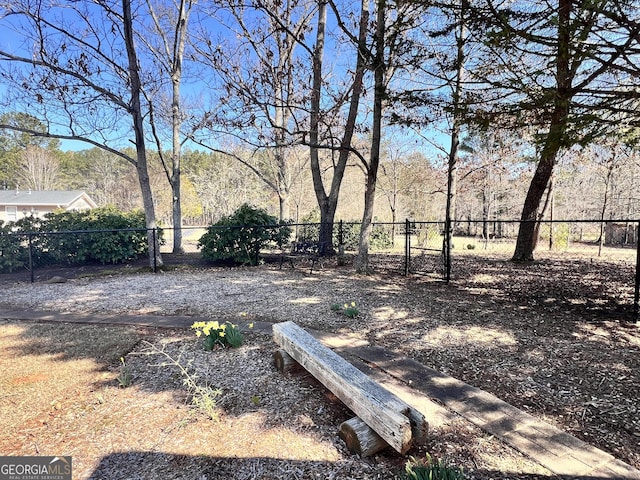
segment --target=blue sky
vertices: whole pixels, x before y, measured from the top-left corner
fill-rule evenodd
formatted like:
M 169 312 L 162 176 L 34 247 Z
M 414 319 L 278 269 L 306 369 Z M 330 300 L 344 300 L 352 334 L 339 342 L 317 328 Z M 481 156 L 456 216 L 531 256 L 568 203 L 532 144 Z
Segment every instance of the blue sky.
M 353 68 L 354 60 L 343 46 L 338 53 L 329 36 L 328 40 L 325 71 L 333 68 L 333 76 L 339 76 L 349 68 Z M 18 51 L 25 56 L 29 55 L 29 51 L 23 50 L 23 40 L 10 28 L 3 28 L 3 34 L 0 40 L 0 47 L 11 52 Z M 185 98 L 202 102 L 207 100 L 206 95 L 209 91 L 206 85 L 198 81 L 189 81 L 186 77 L 183 86 L 183 94 Z M 130 145 L 126 137 L 131 125 L 126 119 L 123 123 L 123 129 L 119 135 L 116 130 L 112 134 L 121 137 L 112 139 L 115 144 Z M 62 150 L 79 150 L 92 147 L 86 143 L 62 140 Z M 448 146 L 448 137 L 432 129 L 429 134 L 434 140 Z M 223 35 L 228 32 L 213 22 L 209 22 L 207 26 L 214 34 Z M 418 142 L 420 138 L 407 129 L 400 129 Z M 0 94 L 3 98 L 7 93 L 6 86 L 0 81 Z M 331 20 L 333 16 L 330 12 L 328 30 L 335 28 L 335 22 Z M 0 18 L 0 27 L 6 27 L 6 19 Z M 300 54 L 307 55 L 303 50 L 299 48 Z M 312 31 L 307 40 L 311 42 Z M 204 97 L 198 98 L 202 93 L 206 93 Z M 393 127 L 396 135 L 399 129 Z M 421 147 L 427 150 L 433 150 L 429 147 Z M 64 56 L 61 51 L 61 62 Z M 312 24 L 315 28 L 315 19 Z

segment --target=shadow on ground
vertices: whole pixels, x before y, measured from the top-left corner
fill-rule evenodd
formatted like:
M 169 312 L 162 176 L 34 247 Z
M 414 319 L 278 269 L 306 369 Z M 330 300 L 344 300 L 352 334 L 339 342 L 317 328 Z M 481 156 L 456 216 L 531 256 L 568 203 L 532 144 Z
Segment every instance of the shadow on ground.
M 93 480 L 110 480 L 115 478 L 138 479 L 149 479 L 154 478 L 182 480 L 236 480 L 327 479 L 385 479 L 398 478 L 391 475 L 402 475 L 404 467 L 400 462 L 394 471 L 376 472 L 375 458 L 369 462 L 369 468 L 363 467 L 361 462 L 325 462 L 290 460 L 260 457 L 240 458 L 177 455 L 161 452 L 132 451 L 112 454 L 103 457 L 89 478 Z M 575 480 L 611 480 L 603 477 L 551 477 L 534 474 L 518 474 L 507 472 L 479 470 L 468 473 L 471 477 L 490 478 L 496 480 L 548 480 L 552 478 L 559 478 Z M 286 444 L 282 450 L 286 452 Z

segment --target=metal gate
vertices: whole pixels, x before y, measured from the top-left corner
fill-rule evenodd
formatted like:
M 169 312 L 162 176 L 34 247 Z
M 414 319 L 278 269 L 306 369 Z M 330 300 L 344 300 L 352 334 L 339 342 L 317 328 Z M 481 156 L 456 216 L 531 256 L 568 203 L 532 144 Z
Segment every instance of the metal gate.
M 446 267 L 444 251 L 444 244 L 445 222 L 416 222 L 405 220 L 405 275 L 412 274 L 431 276 L 441 279 L 445 279 L 446 271 Z

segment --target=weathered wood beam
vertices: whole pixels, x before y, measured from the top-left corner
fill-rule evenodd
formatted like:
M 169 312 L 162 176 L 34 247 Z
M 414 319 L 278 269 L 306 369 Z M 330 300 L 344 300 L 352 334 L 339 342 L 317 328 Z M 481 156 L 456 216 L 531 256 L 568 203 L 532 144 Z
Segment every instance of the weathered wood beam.
M 390 392 L 331 350 L 321 344 L 310 334 L 293 322 L 286 322 L 273 325 L 273 338 L 276 343 L 335 395 L 394 449 L 404 455 L 412 445 L 412 423 L 416 438 L 423 439 L 426 431 L 426 420 L 417 412 Z

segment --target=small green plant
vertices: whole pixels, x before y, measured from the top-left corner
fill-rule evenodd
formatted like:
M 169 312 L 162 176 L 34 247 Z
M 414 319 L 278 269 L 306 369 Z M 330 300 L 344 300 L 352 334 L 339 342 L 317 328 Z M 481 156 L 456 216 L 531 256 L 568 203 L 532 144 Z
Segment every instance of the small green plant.
M 235 325 L 229 322 L 221 324 L 217 321 L 211 321 L 207 322 L 194 322 L 191 327 L 196 331 L 196 336 L 200 337 L 204 334 L 204 346 L 205 350 L 210 351 L 217 345 L 225 347 L 237 348 L 243 344 L 244 338 L 239 328 Z
M 183 380 L 183 384 L 186 388 L 190 396 L 190 403 L 212 420 L 217 420 L 219 416 L 217 408 L 217 398 L 222 394 L 222 390 L 213 388 L 210 384 L 201 384 L 198 380 L 198 376 L 189 368 L 189 364 L 183 365 L 179 360 L 173 357 L 162 348 L 145 341 L 149 349 L 149 353 L 162 355 L 168 360 L 156 366 L 166 367 L 168 365 L 172 365 L 178 368 L 179 374 Z
M 120 357 L 120 362 L 121 362 L 120 366 L 119 375 L 117 376 L 117 380 L 121 388 L 125 388 L 129 387 L 132 383 L 133 378 L 129 368 L 128 368 L 123 357 Z
M 354 318 L 360 314 L 355 302 L 351 302 L 350 304 L 345 303 L 344 305 L 336 304 L 331 305 L 331 310 L 338 313 L 342 314 L 350 318 Z
M 225 335 L 224 339 L 225 339 L 227 345 L 232 348 L 238 348 L 243 344 L 244 338 L 241 331 L 236 325 L 230 323 L 226 323 L 227 327 L 225 331 Z
M 404 479 L 407 480 L 464 480 L 465 476 L 463 470 L 449 464 L 441 460 L 435 461 L 431 457 L 427 452 L 425 459 L 421 460 L 411 457 L 406 465 Z
M 221 394 L 221 390 L 217 389 L 213 389 L 210 385 L 200 385 L 195 382 L 195 378 L 187 376 L 183 382 L 189 390 L 191 394 L 191 403 L 202 412 L 211 420 L 216 420 L 219 418 L 216 399 Z

